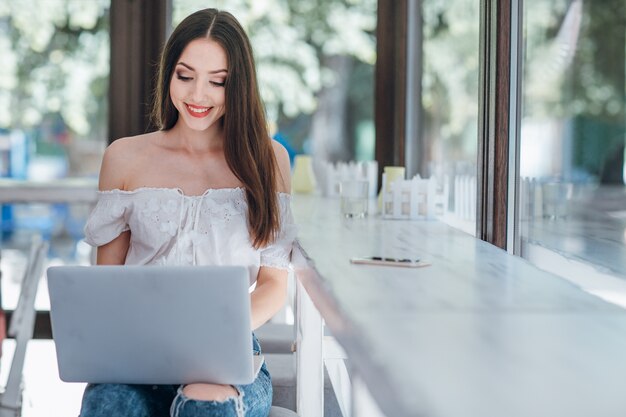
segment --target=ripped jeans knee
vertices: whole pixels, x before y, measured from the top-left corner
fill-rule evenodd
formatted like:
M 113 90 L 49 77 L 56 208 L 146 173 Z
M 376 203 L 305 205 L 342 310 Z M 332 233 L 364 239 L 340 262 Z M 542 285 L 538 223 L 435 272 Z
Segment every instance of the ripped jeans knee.
M 172 403 L 170 410 L 170 417 L 206 417 L 210 416 L 221 417 L 245 417 L 247 412 L 244 400 L 244 391 L 237 386 L 234 386 L 237 392 L 237 396 L 229 398 L 223 401 L 205 401 L 188 398 L 183 392 L 183 385 L 178 390 L 177 394 Z

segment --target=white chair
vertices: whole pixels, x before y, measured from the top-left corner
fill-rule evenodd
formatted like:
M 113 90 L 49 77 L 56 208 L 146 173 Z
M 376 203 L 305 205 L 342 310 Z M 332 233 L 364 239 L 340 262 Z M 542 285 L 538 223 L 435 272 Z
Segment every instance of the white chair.
M 34 306 L 39 281 L 43 273 L 43 265 L 48 251 L 49 243 L 42 241 L 41 236 L 36 236 L 32 242 L 27 268 L 22 283 L 20 295 L 16 309 L 13 313 L 7 335 L 15 339 L 16 345 L 7 383 L 4 391 L 0 396 L 0 417 L 19 417 L 21 413 L 22 388 L 22 375 L 27 345 L 33 336 L 36 313 Z
M 273 406 L 270 411 L 269 417 L 298 417 L 298 416 L 294 411 L 286 409 L 281 407 L 277 407 Z
M 331 335 L 324 335 L 323 321 L 300 283 L 291 272 L 290 277 L 290 300 L 294 300 L 292 305 L 295 315 L 295 325 L 272 322 L 264 325 L 254 332 L 260 341 L 268 368 L 271 374 L 274 394 L 273 405 L 296 411 L 299 417 L 338 417 L 350 415 L 350 398 L 351 386 L 345 363 L 346 358 L 345 353 Z M 302 255 L 299 250 L 294 250 L 294 266 L 302 265 Z

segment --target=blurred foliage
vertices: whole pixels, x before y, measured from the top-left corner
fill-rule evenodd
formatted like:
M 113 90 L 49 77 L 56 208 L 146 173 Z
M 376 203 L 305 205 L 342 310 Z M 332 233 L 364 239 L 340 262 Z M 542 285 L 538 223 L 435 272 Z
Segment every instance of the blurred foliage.
M 626 78 L 624 58 L 626 26 L 626 7 L 623 0 L 605 0 L 599 3 L 579 0 L 527 0 L 524 7 L 525 37 L 525 78 L 524 103 L 526 116 L 538 118 L 553 117 L 561 118 L 579 115 L 592 115 L 604 118 L 623 118 L 626 101 L 624 83 Z
M 523 20 L 523 118 L 534 121 L 576 119 L 573 135 L 575 164 L 596 175 L 604 168 L 605 160 L 611 153 L 622 152 L 626 127 L 626 3 L 622 0 L 589 1 L 579 0 L 525 0 Z M 479 0 L 424 0 L 422 4 L 423 32 L 423 77 L 422 82 L 426 149 L 429 161 L 475 161 L 477 145 L 479 58 Z
M 547 120 L 555 124 L 561 123 L 565 126 L 560 141 L 564 154 L 555 157 L 556 162 L 564 158 L 561 164 L 556 163 L 552 169 L 553 175 L 587 179 L 592 178 L 605 183 L 623 183 L 624 169 L 624 146 L 626 134 L 626 3 L 622 0 L 605 0 L 601 2 L 577 0 L 526 0 L 524 10 L 524 33 L 525 39 L 523 113 L 525 123 L 539 125 Z
M 477 149 L 477 139 L 479 56 L 479 0 L 423 0 L 422 5 L 423 33 L 423 58 L 422 103 L 424 111 L 424 129 L 427 157 L 428 161 L 439 162 L 468 161 L 475 164 Z
M 109 0 L 31 0 L 27 3 L 18 0 L 5 0 L 0 5 L 0 54 L 3 63 L 0 67 L 0 128 L 29 128 L 40 124 L 54 115 L 60 115 L 65 125 L 78 136 L 94 135 L 94 130 L 102 130 L 106 124 L 109 64 Z

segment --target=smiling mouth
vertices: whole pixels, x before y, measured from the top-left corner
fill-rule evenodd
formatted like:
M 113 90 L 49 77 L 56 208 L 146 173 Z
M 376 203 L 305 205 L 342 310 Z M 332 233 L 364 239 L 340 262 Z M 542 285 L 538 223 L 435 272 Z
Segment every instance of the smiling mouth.
M 209 107 L 201 107 L 195 106 L 185 103 L 185 105 L 190 115 L 194 117 L 201 118 L 207 116 L 210 112 L 211 108 Z

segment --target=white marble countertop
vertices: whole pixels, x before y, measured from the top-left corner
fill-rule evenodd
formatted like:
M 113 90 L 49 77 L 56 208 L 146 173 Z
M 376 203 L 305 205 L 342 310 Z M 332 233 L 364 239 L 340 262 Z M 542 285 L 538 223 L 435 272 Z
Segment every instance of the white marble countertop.
M 524 260 L 436 221 L 393 221 L 375 217 L 346 221 L 339 216 L 339 201 L 295 194 L 292 207 L 299 227 L 299 240 L 308 263 L 296 263 L 296 273 L 335 336 L 342 345 L 386 416 L 471 417 L 555 417 L 626 416 L 626 400 L 622 388 L 626 367 L 626 311 L 588 294 L 563 279 L 537 269 Z M 433 264 L 429 267 L 414 269 L 349 264 L 349 257 L 374 256 L 419 257 Z

